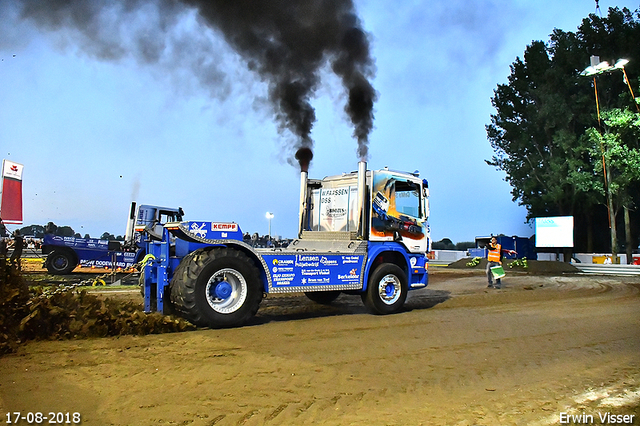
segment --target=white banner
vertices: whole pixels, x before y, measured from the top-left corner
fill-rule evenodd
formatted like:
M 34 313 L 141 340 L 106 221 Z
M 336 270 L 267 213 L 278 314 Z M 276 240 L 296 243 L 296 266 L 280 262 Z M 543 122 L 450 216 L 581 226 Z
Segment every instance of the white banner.
M 9 178 L 22 181 L 22 174 L 24 166 L 21 164 L 17 163 L 7 160 L 3 160 L 3 170 L 2 174 L 3 178 Z

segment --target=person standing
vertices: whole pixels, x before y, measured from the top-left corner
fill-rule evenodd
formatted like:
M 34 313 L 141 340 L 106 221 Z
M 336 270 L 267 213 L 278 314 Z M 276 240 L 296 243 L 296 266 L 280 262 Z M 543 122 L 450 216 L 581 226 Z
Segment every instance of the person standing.
M 501 279 L 497 278 L 494 286 L 493 281 L 493 275 L 491 269 L 493 267 L 501 265 L 501 253 L 502 249 L 501 244 L 498 243 L 496 237 L 492 237 L 490 242 L 488 246 L 488 251 L 486 272 L 488 281 L 488 287 L 497 289 L 501 288 Z
M 2 268 L 0 273 L 4 273 L 4 269 L 7 265 L 6 261 L 7 255 L 7 239 L 4 237 L 8 237 L 9 235 L 4 224 L 0 217 L 0 268 Z
M 7 244 L 6 240 L 4 236 L 0 236 L 0 265 L 4 265 L 5 263 L 6 256 L 7 252 Z
M 14 233 L 14 237 L 13 252 L 10 258 L 10 263 L 11 261 L 12 266 L 17 266 L 19 271 L 21 267 L 21 259 L 24 243 L 24 239 L 19 230 L 15 230 Z

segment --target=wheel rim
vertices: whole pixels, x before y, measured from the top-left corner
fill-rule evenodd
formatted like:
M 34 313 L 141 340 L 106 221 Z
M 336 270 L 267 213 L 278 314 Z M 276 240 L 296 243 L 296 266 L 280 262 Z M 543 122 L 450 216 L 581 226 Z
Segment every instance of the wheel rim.
M 55 269 L 60 270 L 67 268 L 69 263 L 67 258 L 63 256 L 56 256 L 52 262 Z
M 398 301 L 400 297 L 401 293 L 401 284 L 400 280 L 397 276 L 392 274 L 388 274 L 382 278 L 379 282 L 378 287 L 378 291 L 381 301 L 387 305 L 391 305 Z
M 242 306 L 247 296 L 247 283 L 242 274 L 233 269 L 225 268 L 214 273 L 208 281 L 205 289 L 208 303 L 213 310 L 220 313 L 230 313 L 234 312 Z

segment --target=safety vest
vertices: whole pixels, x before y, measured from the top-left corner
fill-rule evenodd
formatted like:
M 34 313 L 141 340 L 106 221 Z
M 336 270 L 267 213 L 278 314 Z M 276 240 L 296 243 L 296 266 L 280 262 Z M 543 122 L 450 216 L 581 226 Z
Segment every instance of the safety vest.
M 488 261 L 491 262 L 500 262 L 501 252 L 501 246 L 500 244 L 496 244 L 494 250 L 489 250 L 488 253 Z

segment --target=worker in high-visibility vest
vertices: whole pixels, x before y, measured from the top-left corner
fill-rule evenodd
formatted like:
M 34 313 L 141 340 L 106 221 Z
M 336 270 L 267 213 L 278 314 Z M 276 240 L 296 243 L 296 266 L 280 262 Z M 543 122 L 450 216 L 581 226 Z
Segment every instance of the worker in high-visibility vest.
M 488 246 L 487 264 L 486 271 L 488 282 L 488 288 L 501 288 L 501 279 L 497 278 L 494 286 L 493 281 L 493 275 L 491 269 L 493 267 L 501 265 L 501 253 L 502 249 L 501 244 L 498 243 L 496 237 L 492 237 L 490 242 Z
M 503 250 L 501 244 L 498 244 L 496 237 L 492 237 L 491 241 L 487 247 L 489 251 L 488 252 L 487 261 L 488 259 L 486 271 L 488 282 L 488 287 L 501 288 L 501 279 L 496 277 L 496 282 L 494 286 L 493 282 L 493 275 L 491 269 L 493 267 L 502 265 L 501 258 L 503 251 L 509 254 L 517 254 L 516 250 Z

